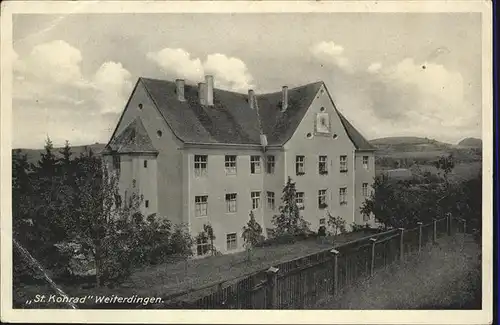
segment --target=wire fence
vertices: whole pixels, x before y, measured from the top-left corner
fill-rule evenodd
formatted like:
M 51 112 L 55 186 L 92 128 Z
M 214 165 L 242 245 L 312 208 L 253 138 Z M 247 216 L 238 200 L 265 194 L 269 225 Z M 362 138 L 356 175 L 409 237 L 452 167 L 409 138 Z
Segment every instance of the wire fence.
M 458 231 L 463 232 L 465 228 L 465 221 L 447 216 L 426 224 L 420 224 L 416 227 L 411 229 L 395 229 L 369 236 L 317 253 L 272 266 L 226 286 L 221 284 L 216 291 L 201 298 L 190 301 L 184 297 L 167 298 L 163 304 L 156 308 L 213 309 L 299 309 L 310 308 L 323 298 L 334 295 L 339 295 L 342 291 L 359 282 L 371 277 L 374 273 L 421 251 L 423 246 L 434 242 L 441 237 L 454 234 Z

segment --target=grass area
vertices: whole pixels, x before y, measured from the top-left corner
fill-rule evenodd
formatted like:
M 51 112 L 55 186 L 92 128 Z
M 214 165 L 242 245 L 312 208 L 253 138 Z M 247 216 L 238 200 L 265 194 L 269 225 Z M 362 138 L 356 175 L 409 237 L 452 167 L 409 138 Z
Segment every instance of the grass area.
M 284 262 L 319 252 L 350 241 L 371 235 L 372 232 L 359 231 L 340 235 L 332 239 L 324 241 L 315 238 L 294 243 L 259 248 L 255 249 L 252 255 L 252 260 L 248 263 L 246 252 L 190 260 L 145 267 L 134 272 L 127 281 L 113 288 L 104 287 L 98 288 L 86 288 L 76 285 L 62 285 L 62 289 L 70 296 L 99 295 L 113 295 L 129 296 L 134 294 L 144 297 L 163 297 L 183 291 L 193 290 L 197 288 L 222 281 L 228 281 L 238 277 L 242 277 L 278 264 Z M 17 302 L 22 303 L 28 298 L 40 293 L 54 293 L 45 285 L 33 286 L 14 288 L 17 292 L 14 298 L 18 297 Z M 45 306 L 50 308 L 54 306 Z
M 479 245 L 473 240 L 472 236 L 457 234 L 456 236 L 441 238 L 435 246 L 430 245 L 425 248 L 420 256 L 413 256 L 402 264 L 397 263 L 376 273 L 373 278 L 364 281 L 346 291 L 336 299 L 330 298 L 319 303 L 315 308 L 320 309 L 481 309 L 481 250 Z

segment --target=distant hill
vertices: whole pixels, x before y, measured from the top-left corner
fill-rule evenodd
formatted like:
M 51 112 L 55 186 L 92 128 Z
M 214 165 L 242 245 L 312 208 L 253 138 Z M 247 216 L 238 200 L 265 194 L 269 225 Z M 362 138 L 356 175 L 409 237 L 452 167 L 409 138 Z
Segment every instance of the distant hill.
M 465 147 L 474 147 L 481 148 L 482 146 L 482 140 L 477 138 L 465 138 L 458 143 L 458 146 Z
M 404 152 L 440 152 L 448 150 L 454 145 L 442 142 L 433 139 L 418 137 L 388 137 L 386 138 L 382 138 L 371 140 L 370 143 L 378 149 L 378 153 L 383 154 L 387 154 L 397 152 L 403 153 Z
M 93 152 L 97 154 L 101 152 L 104 148 L 106 144 L 96 143 L 91 145 L 73 146 L 71 148 L 74 157 L 78 156 L 86 150 L 92 149 Z M 25 149 L 19 148 L 21 149 L 12 149 L 15 150 L 20 150 L 27 155 L 28 162 L 32 163 L 36 163 L 40 159 L 41 155 L 45 150 L 43 149 Z M 54 148 L 54 152 L 58 158 L 60 156 L 59 151 L 63 148 Z

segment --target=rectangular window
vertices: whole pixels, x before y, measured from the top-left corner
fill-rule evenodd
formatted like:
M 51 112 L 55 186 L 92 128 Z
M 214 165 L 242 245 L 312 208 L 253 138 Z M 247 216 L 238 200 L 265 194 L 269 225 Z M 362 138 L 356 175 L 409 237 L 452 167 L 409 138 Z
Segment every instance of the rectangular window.
M 304 200 L 304 196 L 305 198 L 304 192 L 296 192 L 296 203 L 300 210 L 305 208 Z
M 112 156 L 113 162 L 112 160 L 113 165 L 113 169 L 114 169 L 119 171 L 120 169 L 120 156 L 118 155 L 114 155 Z
M 226 155 L 225 158 L 225 170 L 227 175 L 235 175 L 237 171 L 236 158 L 238 157 L 234 155 Z
M 203 177 L 207 175 L 207 163 L 208 157 L 205 155 L 195 155 L 194 164 L 195 172 L 195 176 L 198 177 Z
M 208 254 L 210 250 L 210 245 L 206 236 L 198 236 L 197 239 L 197 255 L 200 256 Z
M 274 156 L 270 155 L 272 156 L 267 156 L 266 172 L 269 174 L 274 174 L 275 168 L 275 156 Z
M 347 188 L 345 187 L 339 189 L 339 201 L 340 205 L 347 205 Z
M 370 168 L 369 167 L 369 156 L 363 156 L 362 159 L 363 168 L 366 169 Z
M 271 210 L 275 210 L 275 193 L 273 192 L 268 191 L 267 194 L 267 200 L 268 208 Z
M 250 169 L 251 167 L 251 174 L 260 174 L 261 172 L 261 157 L 259 156 L 251 156 Z
M 149 200 L 145 200 L 145 207 L 148 208 L 149 206 Z
M 320 175 L 324 175 L 328 174 L 327 160 L 327 156 L 319 156 L 319 163 L 318 167 L 319 169 L 319 173 Z
M 233 250 L 237 248 L 237 234 L 235 233 L 230 233 L 232 234 L 227 234 L 226 237 L 227 250 Z
M 348 171 L 347 164 L 347 157 L 346 155 L 342 155 L 341 157 L 340 155 L 340 172 L 344 173 Z
M 230 194 L 226 194 L 226 211 L 230 213 L 236 212 L 237 210 L 237 194 L 235 193 L 228 193 Z
M 207 216 L 208 208 L 208 196 L 195 196 L 195 213 L 196 217 L 203 217 Z
M 319 209 L 325 209 L 327 206 L 326 200 L 326 196 L 327 190 L 325 189 L 318 191 L 318 205 Z
M 148 161 L 146 160 L 144 160 L 144 168 L 147 168 L 148 166 Z
M 363 183 L 362 186 L 362 195 L 366 197 L 367 195 L 368 197 L 368 183 Z
M 260 206 L 260 192 L 256 191 L 252 192 L 251 191 L 252 208 L 253 209 L 258 209 Z
M 304 175 L 305 173 L 305 156 L 299 155 L 297 156 L 296 157 L 296 175 Z
M 325 218 L 321 218 L 319 221 L 320 226 L 321 225 L 325 225 L 326 221 L 326 219 Z

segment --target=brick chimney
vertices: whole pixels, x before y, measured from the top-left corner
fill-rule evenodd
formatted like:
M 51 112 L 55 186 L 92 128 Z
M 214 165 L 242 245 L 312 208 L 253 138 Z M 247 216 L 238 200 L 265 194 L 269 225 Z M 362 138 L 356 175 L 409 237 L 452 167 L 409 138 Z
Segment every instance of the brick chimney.
M 214 104 L 214 79 L 212 75 L 207 75 L 205 76 L 206 90 L 206 105 L 211 106 L 215 105 Z
M 288 88 L 287 86 L 283 86 L 282 89 L 282 102 L 281 111 L 284 112 L 288 107 Z
M 198 93 L 199 101 L 201 105 L 207 105 L 206 95 L 207 85 L 204 83 L 198 83 Z
M 185 101 L 185 83 L 184 79 L 176 79 L 176 89 L 177 99 L 182 102 L 183 101 Z
M 250 89 L 248 91 L 248 100 L 249 106 L 251 109 L 255 109 L 255 95 L 254 90 Z

